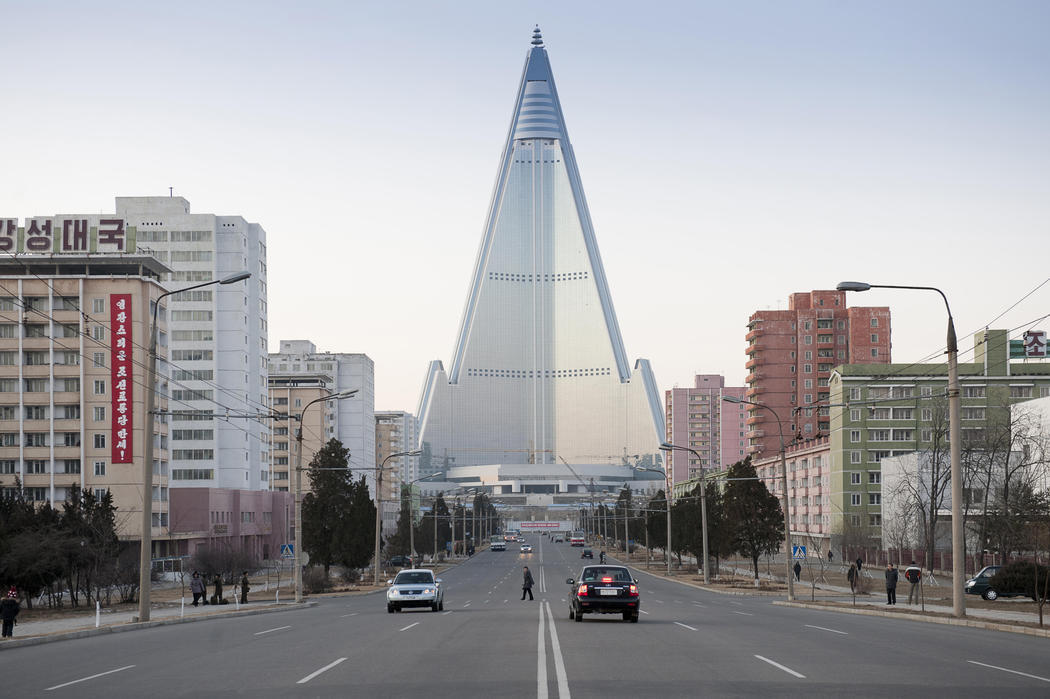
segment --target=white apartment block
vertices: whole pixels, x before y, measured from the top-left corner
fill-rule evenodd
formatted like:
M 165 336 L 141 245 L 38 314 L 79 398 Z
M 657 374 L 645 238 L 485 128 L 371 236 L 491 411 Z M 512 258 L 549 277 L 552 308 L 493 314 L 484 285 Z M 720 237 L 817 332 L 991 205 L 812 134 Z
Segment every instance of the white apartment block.
M 324 441 L 335 437 L 350 451 L 350 466 L 354 471 L 355 479 L 365 475 L 374 498 L 374 472 L 376 464 L 376 427 L 374 405 L 374 361 L 365 354 L 318 352 L 315 344 L 307 340 L 280 340 L 278 353 L 269 354 L 269 366 L 271 374 L 284 376 L 324 374 L 332 378 L 331 393 L 337 393 L 356 389 L 357 393 L 351 398 L 330 402 L 328 424 Z M 304 461 L 308 455 L 304 453 Z
M 410 451 L 417 449 L 418 439 L 418 422 L 413 414 L 402 411 L 377 411 L 375 415 L 376 425 L 376 465 L 381 466 L 383 461 L 387 459 L 385 476 L 393 494 L 397 494 L 401 483 L 410 483 L 420 477 L 418 456 L 405 456 L 388 458 L 392 454 Z M 391 497 L 384 491 L 384 498 Z
M 136 228 L 139 251 L 150 251 L 173 270 L 164 283 L 170 291 L 224 278 L 245 270 L 253 275 L 245 281 L 173 294 L 161 303 L 167 309 L 169 333 L 160 340 L 168 346 L 168 362 L 158 365 L 158 374 L 166 378 L 159 391 L 168 397 L 168 414 L 163 417 L 169 424 L 171 487 L 203 487 L 256 490 L 269 488 L 268 420 L 255 417 L 269 413 L 267 378 L 267 285 L 266 234 L 262 227 L 239 216 L 191 213 L 189 201 L 180 197 L 116 197 L 116 214 Z

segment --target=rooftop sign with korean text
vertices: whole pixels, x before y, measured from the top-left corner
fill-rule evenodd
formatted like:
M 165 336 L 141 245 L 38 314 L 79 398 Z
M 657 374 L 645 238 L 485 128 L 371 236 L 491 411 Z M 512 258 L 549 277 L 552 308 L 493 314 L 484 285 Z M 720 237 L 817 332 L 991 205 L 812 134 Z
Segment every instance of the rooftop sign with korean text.
M 66 216 L 25 218 L 22 226 L 18 226 L 18 219 L 0 217 L 0 252 L 23 254 L 75 254 L 98 253 L 128 253 L 136 251 L 134 227 L 128 227 L 123 218 L 109 218 L 97 216 Z

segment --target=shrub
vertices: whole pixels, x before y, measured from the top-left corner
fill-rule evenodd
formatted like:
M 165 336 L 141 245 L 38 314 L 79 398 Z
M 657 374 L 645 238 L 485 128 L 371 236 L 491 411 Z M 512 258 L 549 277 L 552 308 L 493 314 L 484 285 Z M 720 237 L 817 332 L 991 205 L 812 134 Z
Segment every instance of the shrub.
M 1038 584 L 1036 578 L 1035 564 L 1028 561 L 1019 561 L 1007 565 L 1000 569 L 989 581 L 990 587 L 1001 593 L 1020 593 L 1035 600 L 1043 596 L 1047 581 L 1047 576 L 1050 572 L 1046 566 L 1038 565 Z
M 303 573 L 303 588 L 309 594 L 318 594 L 327 592 L 332 588 L 331 580 L 326 576 L 323 568 L 310 566 Z

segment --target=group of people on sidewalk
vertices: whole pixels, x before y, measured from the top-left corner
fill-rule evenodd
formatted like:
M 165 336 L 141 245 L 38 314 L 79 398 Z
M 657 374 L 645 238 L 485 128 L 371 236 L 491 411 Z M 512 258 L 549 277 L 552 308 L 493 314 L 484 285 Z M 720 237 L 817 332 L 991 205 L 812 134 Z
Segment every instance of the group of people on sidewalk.
M 190 590 L 193 595 L 192 606 L 197 607 L 201 600 L 205 606 L 209 604 L 207 596 L 207 584 L 198 571 L 193 571 L 190 586 Z M 216 574 L 213 581 L 214 587 L 214 593 L 211 599 L 211 605 L 228 604 L 223 596 L 223 587 L 221 574 Z M 248 601 L 247 597 L 250 587 L 247 571 L 243 571 L 240 583 L 241 590 L 240 603 L 245 605 Z
M 910 584 L 908 604 L 913 604 L 921 601 L 921 581 L 922 575 L 921 568 L 913 560 L 905 571 L 904 577 Z M 887 568 L 885 572 L 885 581 L 888 607 L 896 605 L 896 589 L 899 579 L 899 570 L 891 563 L 887 563 Z

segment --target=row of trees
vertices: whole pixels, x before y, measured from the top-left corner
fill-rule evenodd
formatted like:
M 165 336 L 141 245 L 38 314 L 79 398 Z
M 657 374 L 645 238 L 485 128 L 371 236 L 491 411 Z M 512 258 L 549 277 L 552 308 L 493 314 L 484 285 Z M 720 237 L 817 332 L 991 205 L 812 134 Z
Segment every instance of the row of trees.
M 18 481 L 15 487 L 0 494 L 0 583 L 15 586 L 23 595 L 28 608 L 32 608 L 34 598 L 46 597 L 49 606 L 63 606 L 66 599 L 73 608 L 85 604 L 133 601 L 138 589 L 138 546 L 118 541 L 116 511 L 110 491 L 98 497 L 90 490 L 78 491 L 58 509 L 47 503 L 40 507 L 26 499 Z
M 707 484 L 706 501 L 709 555 L 716 563 L 734 554 L 750 559 L 757 579 L 759 557 L 779 552 L 784 539 L 784 518 L 780 502 L 759 479 L 749 457 L 731 466 L 723 479 Z M 580 514 L 585 528 L 596 533 L 609 528 L 608 519 L 612 519 L 614 530 L 608 533 L 615 540 L 623 530 L 627 539 L 646 543 L 651 548 L 666 548 L 666 494 L 661 490 L 640 507 L 634 505 L 630 491 L 624 488 L 612 508 L 600 503 L 593 510 L 582 510 Z M 675 500 L 671 512 L 671 550 L 680 560 L 684 553 L 702 559 L 702 511 L 699 484 L 692 492 Z

